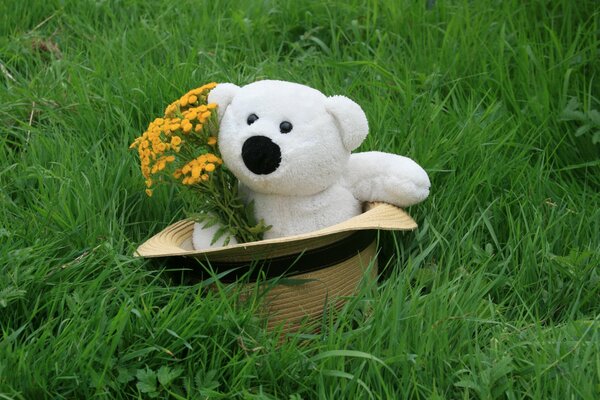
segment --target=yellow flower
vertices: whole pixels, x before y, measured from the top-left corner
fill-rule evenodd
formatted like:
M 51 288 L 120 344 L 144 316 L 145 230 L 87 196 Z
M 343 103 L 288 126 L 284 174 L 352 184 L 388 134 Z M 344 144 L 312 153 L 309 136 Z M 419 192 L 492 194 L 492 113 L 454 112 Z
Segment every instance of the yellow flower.
M 192 178 L 196 179 L 197 178 L 200 176 L 202 169 L 199 165 L 194 165 L 192 168 L 191 174 Z
M 188 110 L 184 115 L 185 118 L 190 121 L 196 119 L 197 117 L 197 112 L 194 110 Z
M 221 164 L 222 162 L 222 160 L 218 157 L 211 153 L 208 153 L 204 156 L 206 157 L 206 161 L 213 163 Z
M 181 137 L 177 136 L 172 136 L 171 141 L 171 145 L 174 146 L 179 146 L 182 142 L 182 141 Z
M 175 103 L 171 103 L 165 110 L 165 116 L 170 117 L 174 114 L 177 109 L 178 105 L 178 102 L 173 102 Z
M 130 149 L 136 149 L 140 160 L 140 168 L 145 180 L 146 192 L 151 197 L 153 187 L 162 182 L 162 178 L 158 179 L 153 176 L 160 176 L 160 172 L 172 164 L 174 171 L 171 176 L 185 185 L 192 185 L 207 181 L 210 177 L 209 173 L 214 172 L 223 161 L 214 154 L 209 153 L 200 155 L 193 160 L 177 157 L 176 154 L 185 155 L 199 150 L 206 151 L 208 147 L 216 145 L 217 141 L 216 132 L 212 132 L 213 126 L 206 127 L 206 121 L 210 118 L 217 107 L 216 103 L 206 104 L 209 91 L 218 84 L 211 82 L 200 87 L 192 89 L 166 107 L 163 115 L 152 120 L 145 131 L 130 144 Z M 193 130 L 197 135 L 186 136 L 185 141 L 183 135 L 189 135 Z M 210 129 L 205 135 L 206 128 Z

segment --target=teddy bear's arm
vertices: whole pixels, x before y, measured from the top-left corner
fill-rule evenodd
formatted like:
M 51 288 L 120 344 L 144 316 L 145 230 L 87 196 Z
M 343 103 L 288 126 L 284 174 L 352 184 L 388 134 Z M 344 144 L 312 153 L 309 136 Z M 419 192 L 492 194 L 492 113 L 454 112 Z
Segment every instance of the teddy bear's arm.
M 380 152 L 365 152 L 351 154 L 344 176 L 344 182 L 347 187 L 357 199 L 363 202 L 370 201 L 378 201 L 385 202 L 402 207 L 410 206 L 424 200 L 429 194 L 430 183 L 427 173 L 415 162 L 409 158 L 393 154 Z

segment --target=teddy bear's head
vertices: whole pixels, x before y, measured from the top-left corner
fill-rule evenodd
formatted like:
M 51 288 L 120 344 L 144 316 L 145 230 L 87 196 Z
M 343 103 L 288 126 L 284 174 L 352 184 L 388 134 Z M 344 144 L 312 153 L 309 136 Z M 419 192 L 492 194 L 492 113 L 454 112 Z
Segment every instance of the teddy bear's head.
M 241 182 L 255 192 L 271 194 L 296 195 L 312 195 L 327 188 L 339 179 L 346 165 L 351 151 L 359 146 L 368 133 L 368 123 L 363 110 L 351 100 L 342 96 L 327 97 L 319 91 L 303 85 L 284 81 L 264 80 L 241 87 L 228 83 L 220 84 L 210 92 L 208 101 L 217 104 L 220 126 L 218 142 L 224 162 Z

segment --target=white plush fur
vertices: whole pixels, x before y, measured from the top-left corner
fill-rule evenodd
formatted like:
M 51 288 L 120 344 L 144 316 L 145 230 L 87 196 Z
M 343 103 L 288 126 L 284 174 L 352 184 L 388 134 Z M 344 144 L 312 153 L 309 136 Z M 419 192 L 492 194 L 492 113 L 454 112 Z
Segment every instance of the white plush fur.
M 219 228 L 218 224 L 210 227 L 204 228 L 202 223 L 195 223 L 192 238 L 192 242 L 194 249 L 204 249 L 212 247 L 220 247 L 224 245 L 227 235 L 221 236 L 218 240 L 211 244 L 214 236 L 217 232 Z M 232 235 L 228 243 L 229 244 L 236 244 L 237 240 Z
M 334 117 L 336 123 L 346 149 L 350 152 L 356 149 L 364 140 L 368 133 L 368 122 L 365 114 L 358 104 L 346 97 L 337 95 L 337 96 L 328 97 L 325 102 L 325 110 Z
M 351 155 L 344 174 L 344 184 L 352 193 L 354 197 L 363 201 L 378 201 L 390 203 L 402 207 L 410 206 L 426 199 L 429 193 L 430 182 L 427 173 L 414 161 L 409 158 L 393 154 L 380 152 L 364 152 Z
M 361 213 L 361 204 L 366 201 L 382 201 L 401 206 L 408 206 L 424 200 L 428 196 L 430 183 L 426 172 L 415 162 L 405 157 L 381 152 L 350 154 L 365 138 L 368 132 L 368 124 L 365 114 L 358 104 L 343 96 L 328 97 L 316 90 L 296 83 L 267 80 L 252 83 L 241 88 L 232 84 L 219 84 L 209 95 L 209 102 L 217 102 L 220 117 L 219 146 L 224 161 L 240 182 L 240 190 L 248 200 L 255 200 L 256 217 L 273 226 L 265 235 L 265 239 L 305 233 L 338 223 Z M 258 136 L 269 138 L 280 150 L 280 163 L 273 172 L 256 174 L 250 170 L 242 155 L 242 149 L 247 139 Z M 198 249 L 208 247 L 211 236 L 210 232 L 200 231 L 201 226 L 195 225 L 194 247 Z M 282 133 L 279 126 L 284 120 L 294 125 L 290 133 Z M 248 117 L 251 113 L 259 117 L 248 125 Z M 207 235 L 207 240 L 200 240 Z

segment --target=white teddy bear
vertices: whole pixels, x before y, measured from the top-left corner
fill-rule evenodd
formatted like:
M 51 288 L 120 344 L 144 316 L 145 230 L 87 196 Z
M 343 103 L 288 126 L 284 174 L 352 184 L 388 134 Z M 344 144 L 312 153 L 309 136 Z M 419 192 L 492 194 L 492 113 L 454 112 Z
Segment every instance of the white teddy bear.
M 228 83 L 220 84 L 209 93 L 208 102 L 217 104 L 220 124 L 218 142 L 223 161 L 239 180 L 240 192 L 255 203 L 255 216 L 273 227 L 263 235 L 265 239 L 301 234 L 339 223 L 360 214 L 363 202 L 380 201 L 403 207 L 420 202 L 428 196 L 430 183 L 427 173 L 411 159 L 393 154 L 378 152 L 350 153 L 363 142 L 368 132 L 367 118 L 359 105 L 344 96 L 329 97 L 310 87 L 285 81 L 263 80 L 241 87 Z M 196 249 L 209 248 L 216 227 L 203 229 L 201 224 L 194 224 L 193 244 Z M 212 245 L 222 245 L 222 241 Z

